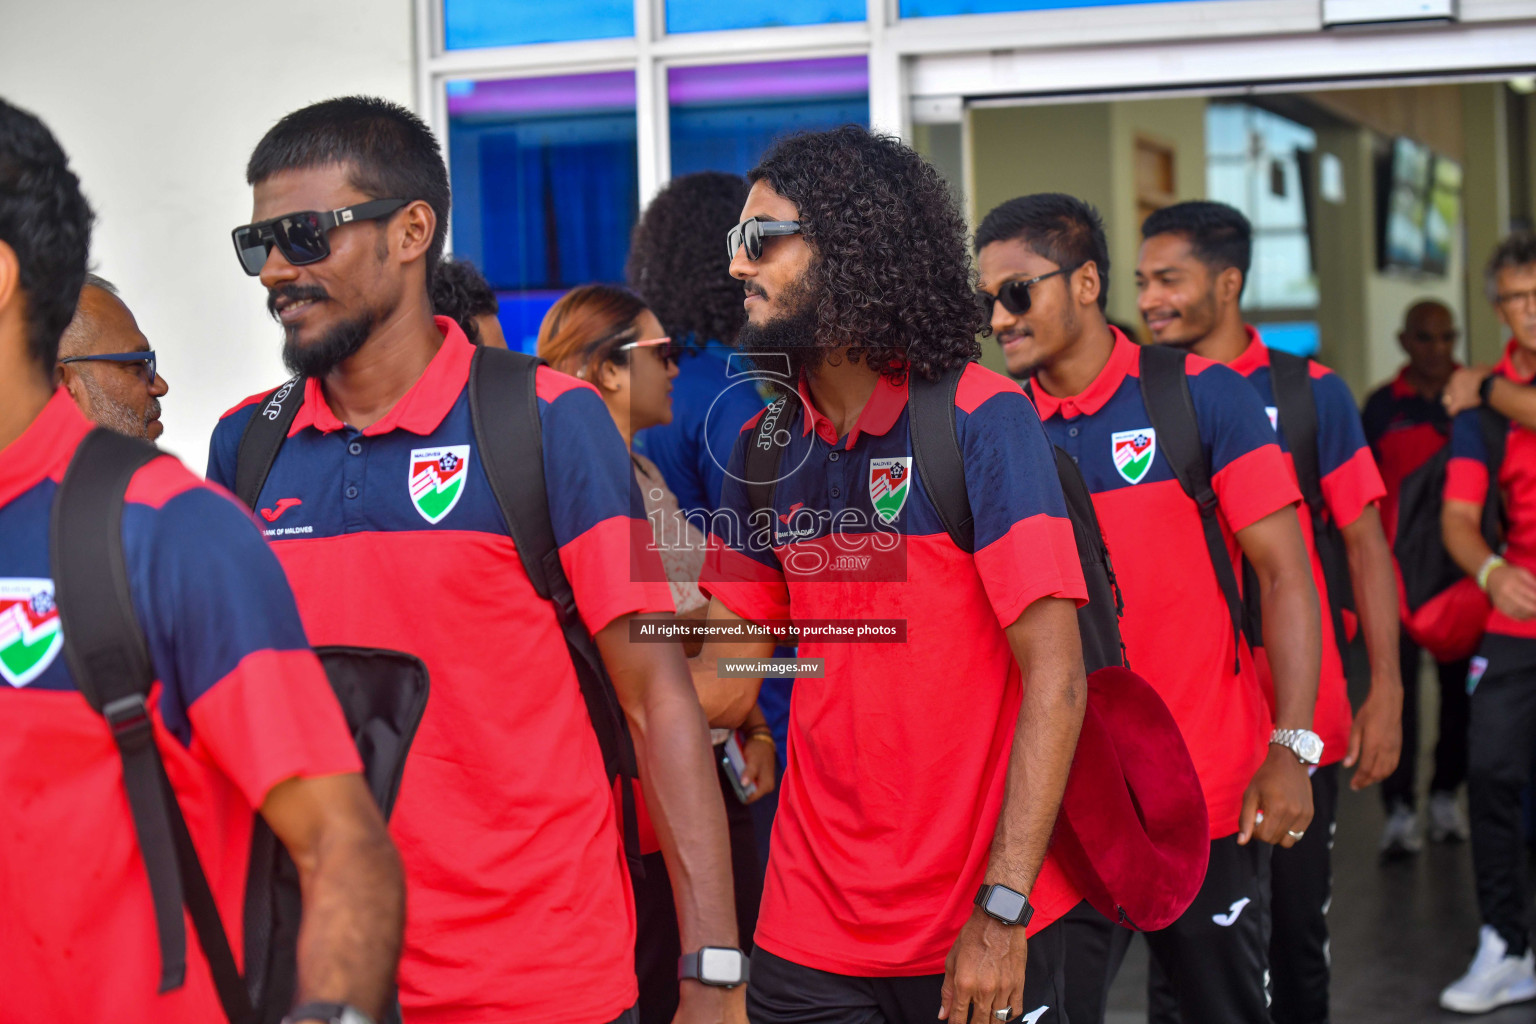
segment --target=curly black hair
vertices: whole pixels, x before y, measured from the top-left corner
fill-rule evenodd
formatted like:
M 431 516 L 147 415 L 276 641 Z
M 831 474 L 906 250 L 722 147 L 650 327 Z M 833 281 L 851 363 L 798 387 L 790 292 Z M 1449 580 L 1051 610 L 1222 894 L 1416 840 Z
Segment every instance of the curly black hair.
M 499 307 L 495 294 L 480 271 L 469 260 L 445 258 L 438 266 L 431 285 L 431 296 L 434 313 L 451 318 L 457 322 L 471 342 L 479 343 L 479 328 L 476 317 L 497 315 Z
M 828 131 L 797 134 L 777 142 L 748 177 L 751 182 L 765 181 L 777 194 L 796 204 L 803 234 L 814 255 L 808 274 L 815 307 L 815 341 L 824 348 L 851 342 L 847 355 L 892 380 L 903 380 L 910 370 L 930 380 L 981 355 L 977 338 L 986 322 L 975 296 L 964 221 L 945 180 L 924 158 L 894 138 L 850 125 Z
M 710 340 L 733 344 L 744 321 L 742 284 L 731 277 L 722 251 L 726 234 L 738 221 L 750 187 L 740 175 L 710 171 L 681 176 L 671 181 L 652 200 L 634 230 L 625 272 L 629 285 L 644 300 L 672 337 L 685 346 L 700 347 Z

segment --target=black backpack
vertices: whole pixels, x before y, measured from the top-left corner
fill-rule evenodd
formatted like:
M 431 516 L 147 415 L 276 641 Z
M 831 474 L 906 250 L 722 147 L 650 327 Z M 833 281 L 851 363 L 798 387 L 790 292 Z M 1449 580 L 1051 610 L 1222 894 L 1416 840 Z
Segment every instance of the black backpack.
M 1444 488 L 1450 452 L 1448 443 L 1403 479 L 1399 492 L 1397 530 L 1393 548 L 1401 572 L 1405 601 L 1410 615 L 1467 577 L 1445 549 L 1441 527 Z M 1504 457 L 1509 420 L 1486 406 L 1479 408 L 1479 425 L 1490 460 L 1489 487 L 1481 518 L 1481 534 L 1491 550 L 1499 551 L 1504 523 L 1504 503 L 1496 478 Z
M 550 517 L 544 471 L 541 424 L 536 389 L 536 370 L 544 361 L 523 353 L 481 346 L 475 349 L 469 374 L 469 398 L 474 435 L 492 491 L 534 591 L 554 606 L 601 750 L 608 778 L 621 780 L 620 797 L 626 855 L 632 876 L 645 877 L 639 851 L 634 782 L 638 777 L 636 757 L 627 720 L 593 638 L 582 622 L 571 585 L 562 566 Z M 253 509 L 305 395 L 302 383 L 296 377 L 265 397 L 243 432 L 237 455 L 235 494 L 244 504 Z
M 1243 560 L 1244 583 L 1240 588 L 1217 519 L 1218 502 L 1212 486 L 1209 460 L 1201 439 L 1188 381 L 1185 352 L 1167 346 L 1151 345 L 1141 350 L 1140 375 L 1143 399 L 1160 446 L 1183 490 L 1198 506 L 1210 558 L 1229 611 L 1235 637 L 1246 637 L 1251 647 L 1263 646 L 1262 616 L 1257 575 L 1247 560 Z M 1343 537 L 1328 513 L 1321 487 L 1318 422 L 1308 359 L 1271 349 L 1270 364 L 1278 420 L 1292 454 L 1297 480 L 1310 520 L 1332 614 L 1335 636 L 1343 663 L 1348 664 L 1344 612 L 1355 607 Z
M 160 992 L 172 991 L 184 984 L 186 947 L 183 906 L 191 918 L 223 1008 L 231 1024 L 273 1024 L 292 1007 L 297 987 L 297 940 L 302 907 L 297 869 L 258 813 L 255 819 L 244 907 L 246 977 L 240 975 L 216 905 L 154 740 L 146 700 L 155 677 L 147 643 L 132 604 L 121 530 L 125 492 L 135 471 L 162 454 L 154 445 L 97 428 L 81 442 L 55 496 L 52 510 L 51 564 L 67 662 L 81 695 L 109 724 L 121 758 L 125 788 L 153 899 L 161 961 Z M 429 679 L 424 665 L 411 655 L 390 651 L 332 647 L 316 649 L 357 745 L 368 786 L 387 819 L 398 791 L 407 753 L 426 706 Z
M 965 480 L 963 459 L 955 424 L 955 394 L 965 366 L 949 369 L 936 381 L 909 375 L 910 432 L 917 475 L 954 544 L 964 552 L 974 552 L 974 523 Z M 1089 491 L 1070 455 L 1055 447 L 1056 467 L 1072 526 L 1089 599 L 1077 612 L 1086 673 L 1127 663 L 1118 623 L 1123 605 Z M 774 429 L 781 422 L 794 422 L 801 402 L 796 392 L 787 388 L 763 416 L 745 452 L 744 475 L 754 518 L 772 520 L 773 482 L 779 476 L 777 468 L 790 437 L 786 431 Z

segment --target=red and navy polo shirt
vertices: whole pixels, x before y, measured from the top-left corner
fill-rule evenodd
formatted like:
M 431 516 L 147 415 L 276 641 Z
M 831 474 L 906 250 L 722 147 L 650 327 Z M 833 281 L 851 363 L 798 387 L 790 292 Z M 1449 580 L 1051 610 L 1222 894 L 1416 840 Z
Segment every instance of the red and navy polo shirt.
M 1386 495 L 1381 504 L 1383 523 L 1389 541 L 1396 538 L 1398 498 L 1404 479 L 1436 454 L 1448 441 L 1451 430 L 1451 420 L 1438 394 L 1432 398 L 1424 397 L 1408 383 L 1406 367 L 1395 379 L 1379 388 L 1368 397 L 1362 416 L 1364 430 L 1384 483 Z
M 612 1019 L 635 1002 L 634 913 L 611 787 L 553 606 L 533 592 L 489 485 L 471 424 L 467 387 L 473 347 L 453 320 L 437 317 L 444 342 L 423 375 L 384 418 L 360 431 L 335 417 L 317 380 L 307 382 L 304 400 L 257 503 L 268 536 L 293 586 L 305 625 L 315 643 L 384 647 L 416 653 L 430 668 L 431 691 L 390 824 L 406 868 L 409 910 L 399 992 L 409 1021 Z M 673 609 L 659 560 L 632 573 L 632 557 L 656 559 L 654 551 L 632 550 L 632 539 L 651 537 L 624 443 L 595 389 L 542 366 L 536 377 L 551 520 L 582 619 L 594 634 L 623 615 Z M 253 399 L 225 415 L 213 436 L 209 478 L 232 482 L 240 434 L 257 408 Z
M 1140 347 L 1114 328 L 1113 352 L 1099 376 L 1079 395 L 1057 398 L 1036 384 L 1034 394 L 1048 437 L 1075 459 L 1090 491 L 1125 603 L 1121 629 L 1130 665 L 1156 688 L 1177 720 L 1205 791 L 1213 840 L 1236 833 L 1243 792 L 1267 754 L 1271 715 L 1245 642 L 1236 653 L 1227 606 L 1211 564 L 1196 504 L 1186 495 L 1160 450 L 1142 398 L 1139 376 Z M 1234 533 L 1301 499 L 1256 392 L 1227 367 L 1191 355 L 1188 361 L 1189 384 L 1203 445 L 1208 455 L 1224 533 L 1236 572 L 1238 551 Z
M 1497 469 L 1497 485 L 1503 493 L 1506 518 L 1504 557 L 1511 563 L 1536 572 L 1536 432 L 1510 422 L 1503 461 Z M 1453 419 L 1444 500 L 1468 502 L 1481 508 L 1487 498 L 1490 476 L 1489 453 L 1483 439 L 1479 410 L 1474 408 L 1461 413 Z M 1518 621 L 1493 608 L 1487 621 L 1486 633 L 1525 639 L 1536 639 L 1536 620 Z M 1517 341 L 1511 340 L 1494 372 L 1520 384 L 1530 384 L 1534 375 L 1522 375 L 1513 364 Z
M 1340 529 L 1356 521 L 1365 510 L 1385 496 L 1386 490 L 1365 438 L 1359 415 L 1348 387 L 1334 372 L 1314 361 L 1309 363 L 1312 390 L 1317 416 L 1319 471 L 1327 517 Z M 1321 611 L 1322 660 L 1320 681 L 1313 728 L 1324 741 L 1323 766 L 1341 761 L 1348 752 L 1352 718 L 1344 666 L 1340 657 L 1326 584 L 1314 537 L 1310 515 L 1300 515 L 1300 522 L 1311 563 Z M 1294 460 L 1279 424 L 1270 369 L 1269 351 L 1256 330 L 1249 326 L 1250 346 L 1228 366 L 1248 379 L 1261 398 L 1295 479 Z M 1256 664 L 1273 711 L 1273 684 L 1265 651 L 1256 651 Z
M 803 639 L 798 656 L 825 659 L 825 678 L 797 678 L 791 701 L 787 758 L 756 939 L 761 947 L 804 966 L 848 975 L 893 976 L 938 973 L 968 914 L 988 863 L 1022 696 L 1020 673 L 1004 632 L 1031 603 L 1050 596 L 1085 601 L 1086 590 L 1051 451 L 1031 405 L 1016 383 L 972 363 L 957 386 L 956 425 L 975 525 L 974 556 L 952 543 L 913 463 L 906 386 L 882 378 L 853 428 L 842 438 L 800 385 L 804 417 L 791 427 L 772 501 L 776 524 L 771 544 L 756 542 L 745 529 L 752 509 L 741 479 L 744 453 L 764 413 L 746 424 L 734 450 L 701 586 L 746 620 L 894 620 L 905 623 L 905 642 L 845 643 Z M 1057 919 L 1081 899 L 1049 856 L 1031 892 L 1034 932 Z
M 198 942 L 188 941 L 186 984 L 159 995 L 160 961 L 152 898 L 123 784 L 120 757 L 107 725 L 78 692 L 67 665 L 50 572 L 50 511 L 55 493 L 76 447 L 92 427 L 61 388 L 22 436 L 0 451 L 0 684 L 0 784 L 6 796 L 0 822 L 0 975 L 5 979 L 1 1019 L 19 1021 L 106 1021 L 202 1024 L 224 1018 Z M 150 698 L 154 736 L 238 958 L 242 949 L 243 905 L 253 814 L 276 784 L 289 779 L 360 771 L 360 764 L 339 707 L 308 643 L 283 572 L 248 517 L 223 493 L 202 483 L 170 455 L 141 467 L 128 486 L 122 528 L 132 605 L 146 636 L 156 676 Z

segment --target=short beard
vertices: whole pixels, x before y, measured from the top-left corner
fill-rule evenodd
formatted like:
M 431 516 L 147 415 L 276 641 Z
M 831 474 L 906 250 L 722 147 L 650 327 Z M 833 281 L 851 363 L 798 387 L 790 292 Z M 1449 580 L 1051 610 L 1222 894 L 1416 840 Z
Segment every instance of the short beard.
M 830 351 L 816 340 L 817 320 L 817 305 L 809 287 L 802 281 L 781 293 L 781 299 L 789 306 L 789 310 L 762 324 L 755 324 L 749 319 L 742 326 L 736 339 L 739 349 L 751 357 L 760 370 L 777 378 L 783 374 L 787 360 L 790 389 L 802 377 L 818 369 L 825 363 Z
M 111 398 L 90 370 L 78 374 L 78 378 L 88 398 L 95 423 L 114 432 L 135 438 L 148 439 L 148 419 L 139 417 L 131 408 Z M 158 411 L 158 401 L 152 400 L 146 413 Z
M 323 378 L 360 350 L 372 333 L 380 318 L 374 311 L 369 310 L 352 319 L 336 324 L 317 340 L 304 345 L 298 344 L 295 330 L 285 328 L 285 339 L 282 356 L 285 365 L 291 373 L 301 377 Z

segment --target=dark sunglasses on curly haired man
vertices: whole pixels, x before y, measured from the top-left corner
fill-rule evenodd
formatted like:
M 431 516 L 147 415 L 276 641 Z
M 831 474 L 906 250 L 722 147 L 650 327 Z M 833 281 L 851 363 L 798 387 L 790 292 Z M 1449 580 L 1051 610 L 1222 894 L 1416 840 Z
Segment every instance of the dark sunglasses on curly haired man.
M 387 217 L 408 204 L 408 199 L 381 199 L 329 211 L 303 211 L 236 228 L 232 233 L 234 244 L 243 269 L 250 277 L 259 275 L 274 244 L 292 266 L 312 264 L 327 258 L 331 253 L 328 237 L 331 231 L 342 225 Z
M 782 221 L 753 218 L 736 225 L 727 234 L 727 256 L 728 262 L 735 259 L 736 252 L 744 247 L 748 260 L 757 261 L 762 255 L 762 241 L 764 237 L 787 236 L 801 233 L 802 227 L 800 221 Z

